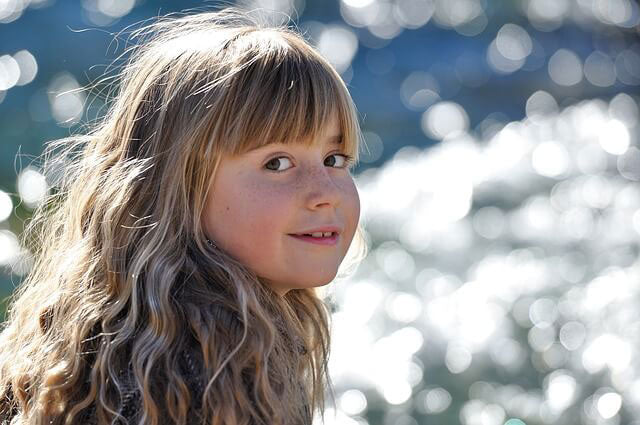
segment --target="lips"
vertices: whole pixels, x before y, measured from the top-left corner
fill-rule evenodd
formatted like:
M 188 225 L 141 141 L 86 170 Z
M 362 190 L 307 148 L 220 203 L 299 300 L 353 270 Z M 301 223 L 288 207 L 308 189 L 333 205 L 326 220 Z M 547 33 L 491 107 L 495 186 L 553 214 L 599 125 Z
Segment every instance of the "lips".
M 340 232 L 339 228 L 335 226 L 323 226 L 325 227 L 311 228 L 301 232 L 289 235 L 296 239 L 301 241 L 319 245 L 335 245 L 338 240 Z M 316 237 L 312 235 L 316 233 Z M 321 234 L 321 238 L 317 236 Z
M 340 229 L 336 226 L 324 226 L 322 227 L 312 228 L 291 234 L 290 235 L 294 236 L 298 236 L 311 235 L 315 233 L 332 233 L 336 234 L 336 235 L 340 233 Z
M 289 236 L 293 237 L 293 238 L 301 241 L 313 244 L 322 245 L 334 245 L 338 242 L 339 234 L 337 233 L 333 233 L 332 231 L 331 236 L 327 237 L 316 237 L 305 235 L 299 235 L 293 234 Z

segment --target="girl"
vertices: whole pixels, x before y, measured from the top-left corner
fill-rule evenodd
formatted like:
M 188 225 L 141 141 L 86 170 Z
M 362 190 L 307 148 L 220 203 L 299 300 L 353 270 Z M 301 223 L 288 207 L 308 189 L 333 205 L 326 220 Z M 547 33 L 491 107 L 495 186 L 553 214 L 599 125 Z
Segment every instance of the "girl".
M 323 410 L 329 347 L 328 312 L 314 289 L 333 280 L 358 228 L 359 198 L 349 170 L 357 158 L 360 135 L 355 107 L 337 71 L 298 35 L 285 27 L 267 27 L 235 9 L 219 11 L 163 19 L 133 35 L 142 39 L 120 74 L 120 88 L 102 121 L 86 136 L 49 143 L 44 154 L 45 170 L 57 190 L 37 209 L 22 241 L 37 251 L 34 267 L 14 296 L 0 340 L 0 421 L 12 424 L 311 424 L 313 412 Z

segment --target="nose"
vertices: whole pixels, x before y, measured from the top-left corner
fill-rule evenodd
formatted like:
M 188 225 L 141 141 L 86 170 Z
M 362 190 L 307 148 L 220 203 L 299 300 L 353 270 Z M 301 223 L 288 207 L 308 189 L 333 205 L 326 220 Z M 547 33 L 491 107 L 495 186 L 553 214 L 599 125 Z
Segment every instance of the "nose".
M 320 167 L 314 167 L 303 180 L 305 203 L 307 208 L 313 210 L 329 207 L 335 207 L 339 205 L 343 195 L 342 190 L 336 177 L 331 175 L 331 168 L 324 166 Z

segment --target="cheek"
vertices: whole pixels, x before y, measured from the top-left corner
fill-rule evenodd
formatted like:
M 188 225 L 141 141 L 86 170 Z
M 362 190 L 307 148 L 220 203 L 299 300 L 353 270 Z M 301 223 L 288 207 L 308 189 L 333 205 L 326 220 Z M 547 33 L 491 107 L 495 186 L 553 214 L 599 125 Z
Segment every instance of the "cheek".
M 284 233 L 283 224 L 287 216 L 287 200 L 291 200 L 291 196 L 286 190 L 251 182 L 238 182 L 232 189 L 222 193 L 218 198 L 219 204 L 214 207 L 209 219 L 213 224 L 213 233 L 223 247 L 236 257 L 246 257 L 271 246 L 279 240 L 280 233 Z
M 356 209 L 356 215 L 358 221 L 359 219 L 361 208 L 359 193 L 355 185 L 355 183 L 353 186 L 355 207 Z
M 351 179 L 344 185 L 345 200 L 346 198 L 345 204 L 347 208 L 346 214 L 350 223 L 354 227 L 356 227 L 359 220 L 360 212 L 360 199 L 358 191 L 353 180 Z

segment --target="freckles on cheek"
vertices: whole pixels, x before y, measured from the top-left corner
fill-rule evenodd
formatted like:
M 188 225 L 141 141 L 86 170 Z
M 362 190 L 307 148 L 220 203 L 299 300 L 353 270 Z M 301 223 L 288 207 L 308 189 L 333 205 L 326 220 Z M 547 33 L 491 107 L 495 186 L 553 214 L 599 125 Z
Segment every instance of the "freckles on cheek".
M 258 230 L 261 226 L 260 220 L 267 210 L 265 203 L 268 198 L 262 190 L 256 185 L 245 186 L 242 191 L 235 192 L 232 204 L 233 208 L 226 213 L 236 222 L 242 222 L 242 226 L 253 231 Z

